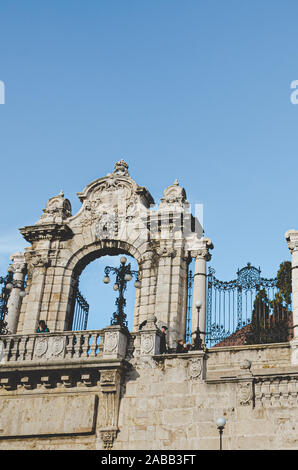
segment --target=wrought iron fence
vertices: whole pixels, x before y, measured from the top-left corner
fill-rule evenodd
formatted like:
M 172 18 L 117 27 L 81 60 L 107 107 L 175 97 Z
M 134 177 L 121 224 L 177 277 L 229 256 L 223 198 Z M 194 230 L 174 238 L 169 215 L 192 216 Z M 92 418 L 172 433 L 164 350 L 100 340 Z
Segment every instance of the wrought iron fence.
M 76 331 L 85 330 L 87 329 L 88 316 L 89 312 L 89 305 L 88 303 L 77 288 L 75 294 L 74 312 L 72 330 Z
M 291 337 L 292 333 L 291 329 L 292 319 L 291 305 L 285 303 L 280 296 L 276 278 L 268 279 L 261 277 L 261 270 L 253 267 L 249 262 L 246 267 L 238 270 L 236 279 L 226 282 L 218 280 L 215 276 L 215 270 L 210 267 L 207 277 L 206 335 L 205 340 L 207 347 L 217 346 L 279 342 L 288 341 Z

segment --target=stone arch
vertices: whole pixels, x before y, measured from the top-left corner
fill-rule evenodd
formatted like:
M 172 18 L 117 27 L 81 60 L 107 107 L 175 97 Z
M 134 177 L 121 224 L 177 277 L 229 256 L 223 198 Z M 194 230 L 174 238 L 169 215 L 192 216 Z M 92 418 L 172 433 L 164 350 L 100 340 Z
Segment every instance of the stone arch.
M 104 254 L 119 253 L 127 253 L 136 259 L 142 276 L 141 287 L 138 291 L 138 307 L 135 308 L 133 329 L 150 316 L 155 315 L 158 321 L 167 324 L 172 345 L 177 337 L 183 337 L 185 332 L 187 301 L 187 272 L 189 260 L 205 249 L 213 248 L 211 242 L 202 237 L 202 227 L 194 223 L 194 218 L 191 214 L 185 191 L 179 184 L 177 180 L 164 191 L 159 208 L 154 205 L 154 200 L 146 188 L 138 185 L 129 175 L 127 164 L 122 160 L 115 164 L 114 171 L 89 183 L 82 192 L 77 193 L 82 205 L 76 214 L 72 216 L 70 202 L 64 198 L 63 190 L 48 201 L 41 217 L 33 226 L 26 226 L 20 230 L 25 239 L 31 243 L 31 247 L 25 249 L 25 257 L 29 273 L 28 278 L 27 295 L 22 305 L 17 328 L 18 333 L 30 334 L 34 332 L 39 319 L 46 319 L 52 331 L 61 331 L 69 327 L 71 289 L 79 273 L 91 260 Z
M 142 267 L 144 263 L 144 259 L 140 250 L 124 240 L 104 240 L 99 243 L 97 242 L 82 247 L 70 257 L 66 266 L 65 265 L 65 270 L 68 274 L 63 276 L 62 285 L 62 294 L 65 294 L 68 298 L 67 306 L 65 311 L 57 312 L 57 323 L 56 328 L 61 327 L 64 321 L 64 329 L 69 330 L 73 320 L 73 307 L 72 303 L 73 299 L 73 291 L 81 274 L 87 266 L 93 261 L 103 256 L 110 255 L 110 256 L 124 254 L 131 256 L 137 261 L 139 274 L 142 279 Z M 134 313 L 134 326 L 137 327 L 138 323 L 139 310 L 141 295 L 141 289 L 136 291 Z

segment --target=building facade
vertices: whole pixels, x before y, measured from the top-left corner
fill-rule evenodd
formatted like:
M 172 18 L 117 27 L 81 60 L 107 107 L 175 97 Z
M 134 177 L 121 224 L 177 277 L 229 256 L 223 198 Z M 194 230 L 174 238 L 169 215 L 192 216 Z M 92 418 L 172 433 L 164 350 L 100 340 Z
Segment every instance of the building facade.
M 194 350 L 181 354 L 174 353 L 175 340 L 185 336 L 187 309 L 189 263 L 194 260 L 193 310 L 191 329 L 205 331 L 206 303 L 206 263 L 211 257 L 212 241 L 205 237 L 199 221 L 192 215 L 185 191 L 177 181 L 166 188 L 158 208 L 147 189 L 139 185 L 130 177 L 127 164 L 122 160 L 115 164 L 113 172 L 88 184 L 78 195 L 83 205 L 76 215 L 72 215 L 71 205 L 62 192 L 48 201 L 41 217 L 35 224 L 19 229 L 29 245 L 23 252 L 10 256 L 14 279 L 8 304 L 8 334 L 0 336 L 0 449 L 168 449 L 218 449 L 217 417 L 222 416 L 226 418 L 223 447 L 227 449 L 298 449 L 297 419 L 298 415 L 298 368 L 297 335 L 291 342 L 265 345 L 222 347 Z M 74 331 L 74 300 L 80 274 L 90 262 L 101 256 L 127 254 L 137 259 L 139 287 L 136 291 L 133 328 L 130 332 L 121 325 L 108 326 L 100 330 Z M 298 287 L 296 280 L 297 231 L 289 231 L 286 237 L 293 255 L 293 319 L 297 321 Z M 169 353 L 160 354 L 161 324 L 166 325 Z M 35 333 L 40 319 L 45 320 L 51 333 Z M 26 276 L 26 297 L 20 297 L 21 286 Z M 200 303 L 199 316 L 196 307 Z

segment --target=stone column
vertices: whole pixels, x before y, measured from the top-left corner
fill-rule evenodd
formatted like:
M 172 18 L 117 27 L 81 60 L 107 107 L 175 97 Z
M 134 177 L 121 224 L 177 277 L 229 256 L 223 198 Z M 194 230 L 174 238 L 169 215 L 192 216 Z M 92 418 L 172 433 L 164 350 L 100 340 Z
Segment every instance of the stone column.
M 286 240 L 288 244 L 289 249 L 292 255 L 292 293 L 293 325 L 298 325 L 298 231 L 294 230 L 289 230 L 285 235 Z M 293 332 L 294 336 L 291 342 L 292 352 L 292 364 L 298 364 L 298 328 L 294 328 Z
M 42 299 L 44 292 L 45 277 L 47 268 L 49 265 L 48 252 L 40 253 L 33 251 L 28 258 L 29 262 L 28 267 L 30 271 L 31 280 L 28 294 L 26 297 L 26 320 L 24 321 L 22 331 L 17 333 L 27 334 L 34 333 L 36 330 L 37 325 L 40 318 L 40 314 Z
M 201 331 L 205 331 L 206 321 L 206 280 L 207 276 L 206 271 L 206 264 L 211 258 L 209 251 L 213 246 L 207 238 L 206 240 L 202 239 L 204 244 L 201 249 L 191 250 L 191 257 L 195 259 L 195 267 L 193 285 L 192 319 L 192 333 L 199 327 Z M 199 316 L 196 305 L 197 302 L 201 302 L 201 306 L 199 310 Z
M 25 275 L 26 265 L 25 261 L 24 254 L 19 252 L 16 252 L 9 257 L 12 262 L 13 272 L 13 287 L 9 296 L 7 307 L 8 308 L 7 321 L 7 327 L 10 334 L 15 334 L 17 330 L 18 321 L 21 307 L 22 299 L 20 292 L 23 288 L 23 284 Z

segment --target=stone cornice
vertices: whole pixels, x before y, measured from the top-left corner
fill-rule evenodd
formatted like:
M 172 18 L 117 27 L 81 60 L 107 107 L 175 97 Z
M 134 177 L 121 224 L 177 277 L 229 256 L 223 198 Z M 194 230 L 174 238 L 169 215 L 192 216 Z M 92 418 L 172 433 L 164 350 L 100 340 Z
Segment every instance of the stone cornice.
M 65 224 L 48 223 L 48 224 L 37 225 L 31 226 L 27 226 L 19 229 L 22 235 L 27 241 L 31 243 L 35 241 L 42 240 L 58 240 L 56 239 L 64 240 L 72 237 L 72 233 L 71 229 Z

